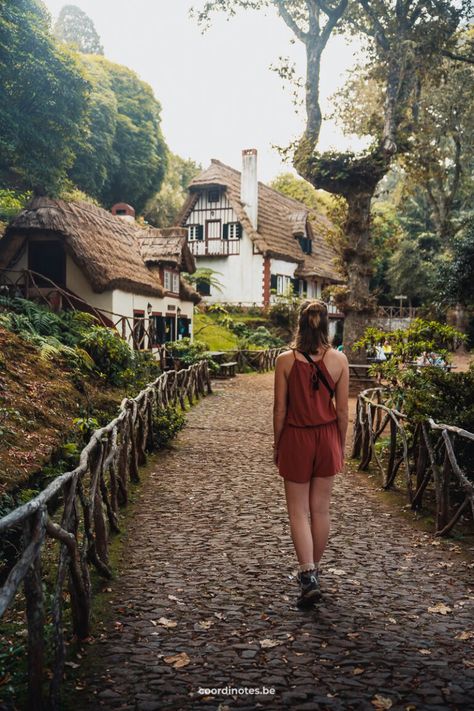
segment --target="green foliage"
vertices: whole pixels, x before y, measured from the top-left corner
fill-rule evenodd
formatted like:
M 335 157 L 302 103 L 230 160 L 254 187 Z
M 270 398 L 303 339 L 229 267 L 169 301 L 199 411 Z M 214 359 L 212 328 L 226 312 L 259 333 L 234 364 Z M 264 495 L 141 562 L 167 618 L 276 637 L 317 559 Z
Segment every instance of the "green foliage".
M 98 420 L 94 417 L 82 417 L 73 419 L 73 425 L 75 429 L 79 432 L 84 439 L 89 439 L 92 435 L 95 430 L 99 428 L 99 424 Z
M 0 221 L 8 221 L 18 213 L 24 207 L 31 197 L 31 193 L 8 189 L 0 189 Z
M 140 79 L 134 72 L 123 66 L 112 63 L 97 56 L 94 61 L 100 62 L 107 72 L 117 103 L 116 126 L 113 145 L 114 164 L 101 194 L 102 201 L 108 206 L 123 200 L 133 204 L 137 213 L 142 211 L 150 197 L 160 189 L 165 173 L 167 162 L 167 149 L 161 131 L 161 106 L 154 96 L 151 87 Z
M 129 375 L 129 372 L 133 365 L 134 360 L 132 351 L 126 342 L 116 332 L 111 329 L 100 326 L 93 326 L 84 334 L 81 340 L 81 345 L 84 349 L 92 358 L 99 373 L 103 375 L 104 379 L 112 385 L 122 385 Z
M 188 336 L 180 340 L 168 343 L 167 348 L 172 355 L 180 360 L 185 367 L 204 359 L 203 355 L 208 348 L 207 343 L 197 340 L 192 341 Z
M 0 17 L 0 94 L 1 115 L 0 146 L 0 180 L 16 189 L 29 190 L 42 194 L 57 194 L 66 180 L 67 172 L 74 160 L 74 145 L 81 141 L 82 123 L 86 108 L 89 85 L 77 60 L 69 49 L 56 43 L 50 32 L 48 15 L 43 5 L 35 0 L 18 0 L 14 2 L 3 2 Z
M 439 262 L 433 280 L 438 299 L 450 305 L 454 305 L 458 303 L 468 306 L 474 306 L 474 221 L 471 221 L 465 232 L 457 236 L 453 241 L 449 255 Z
M 54 28 L 54 32 L 57 38 L 69 44 L 74 49 L 80 52 L 88 54 L 103 54 L 103 48 L 100 41 L 100 38 L 90 17 L 78 7 L 74 5 L 65 5 L 61 10 Z
M 284 344 L 282 339 L 275 336 L 263 325 L 256 328 L 251 328 L 244 323 L 235 320 L 229 316 L 224 316 L 218 321 L 224 326 L 230 330 L 238 336 L 238 347 L 244 349 L 250 346 L 256 346 L 263 349 L 268 348 L 279 347 Z
M 410 386 L 405 388 L 404 411 L 412 422 L 422 422 L 431 416 L 436 422 L 454 425 L 474 433 L 474 367 L 467 372 L 449 373 L 435 366 L 425 368 L 411 375 Z
M 152 436 L 153 448 L 158 449 L 168 446 L 170 442 L 185 425 L 185 414 L 175 406 L 169 406 L 153 416 L 152 427 L 153 432 Z
M 286 298 L 281 298 L 270 306 L 268 313 L 269 319 L 273 324 L 290 332 L 293 332 L 297 325 L 298 313 L 298 308 L 301 300 L 295 296 L 291 296 Z
M 191 159 L 184 159 L 172 153 L 169 153 L 167 169 L 160 191 L 148 200 L 143 213 L 145 220 L 155 227 L 168 227 L 175 224 L 177 216 L 188 194 L 188 186 L 192 179 L 203 169 Z
M 118 115 L 118 102 L 112 84 L 112 79 L 108 70 L 108 62 L 103 58 L 82 54 L 79 58 L 91 86 L 81 141 L 75 147 L 75 160 L 69 172 L 69 176 L 74 183 L 87 194 L 92 196 L 99 201 L 103 200 L 104 192 L 109 181 L 117 168 L 117 158 L 114 151 L 114 143 L 116 135 Z
M 275 178 L 270 184 L 271 187 L 281 193 L 304 204 L 310 209 L 327 214 L 328 208 L 332 197 L 323 191 L 318 191 L 307 181 L 290 173 L 282 173 Z
M 367 328 L 359 341 L 354 344 L 354 348 L 365 348 L 372 352 L 376 345 L 387 341 L 391 344 L 393 355 L 390 361 L 382 363 L 376 366 L 383 375 L 387 368 L 393 368 L 394 364 L 399 365 L 413 361 L 424 352 L 435 352 L 439 354 L 446 360 L 449 356 L 449 351 L 465 340 L 465 335 L 452 327 L 435 321 L 427 321 L 417 318 L 412 321 L 408 329 L 399 329 L 392 331 L 386 331 L 373 327 Z
M 208 287 L 221 293 L 223 286 L 217 275 L 222 275 L 222 272 L 206 267 L 198 267 L 193 274 L 183 273 L 184 279 L 198 291 L 203 286 Z M 207 307 L 210 308 L 211 304 Z

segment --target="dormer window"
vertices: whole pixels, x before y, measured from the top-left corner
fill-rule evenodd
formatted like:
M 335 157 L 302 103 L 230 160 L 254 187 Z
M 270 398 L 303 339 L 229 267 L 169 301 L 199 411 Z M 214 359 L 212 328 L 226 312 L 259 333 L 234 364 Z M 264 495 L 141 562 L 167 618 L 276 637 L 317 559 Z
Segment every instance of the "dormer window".
M 219 202 L 220 196 L 220 191 L 215 189 L 208 191 L 208 202 L 211 203 L 215 203 Z
M 164 286 L 165 290 L 174 293 L 179 293 L 179 274 L 169 269 L 164 268 L 163 277 Z
M 312 241 L 309 237 L 299 236 L 298 239 L 301 248 L 304 253 L 308 255 L 312 253 Z

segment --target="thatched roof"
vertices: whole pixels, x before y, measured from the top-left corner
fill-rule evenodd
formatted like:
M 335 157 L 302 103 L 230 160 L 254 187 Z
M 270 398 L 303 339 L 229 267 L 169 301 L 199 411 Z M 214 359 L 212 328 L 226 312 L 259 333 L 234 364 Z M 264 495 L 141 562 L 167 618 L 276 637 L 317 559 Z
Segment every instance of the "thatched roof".
M 180 286 L 179 296 L 183 300 L 191 301 L 195 304 L 199 303 L 203 299 L 199 292 L 194 289 L 181 275 L 179 280 Z
M 37 197 L 32 200 L 10 223 L 0 244 L 0 269 L 9 267 L 21 251 L 27 238 L 30 234 L 49 232 L 63 240 L 67 251 L 86 276 L 96 292 L 117 288 L 130 292 L 163 296 L 165 292 L 158 278 L 145 264 L 141 255 L 139 241 L 140 227 L 115 216 L 103 209 L 84 202 L 71 202 L 45 197 Z
M 187 242 L 187 229 L 180 227 L 170 227 L 172 228 L 158 229 L 150 228 L 146 230 L 142 230 L 139 239 L 140 248 L 142 257 L 147 265 L 157 264 L 158 263 L 169 264 L 189 273 L 196 272 L 196 264 Z
M 258 220 L 257 231 L 253 228 L 240 198 L 240 189 L 241 173 L 217 160 L 213 159 L 209 168 L 193 179 L 189 186 L 189 195 L 177 220 L 180 224 L 184 225 L 198 198 L 201 189 L 212 187 L 223 187 L 239 221 L 260 252 L 275 258 L 298 263 L 297 277 L 301 269 L 306 276 L 320 276 L 332 281 L 343 281 L 334 264 L 335 252 L 325 241 L 324 236 L 331 222 L 319 214 L 313 222 L 313 231 L 309 226 L 309 210 L 303 203 L 288 197 L 260 182 L 258 184 Z M 313 254 L 307 256 L 302 250 L 297 237 L 305 233 L 305 227 L 313 238 Z M 318 229 L 324 225 L 324 229 Z

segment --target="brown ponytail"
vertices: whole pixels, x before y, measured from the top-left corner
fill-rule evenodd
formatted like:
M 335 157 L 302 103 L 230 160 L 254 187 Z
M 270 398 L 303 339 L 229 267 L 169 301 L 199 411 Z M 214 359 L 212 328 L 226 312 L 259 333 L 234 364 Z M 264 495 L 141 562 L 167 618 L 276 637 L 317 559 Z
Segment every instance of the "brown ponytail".
M 291 347 L 303 352 L 315 353 L 321 346 L 325 347 L 329 346 L 328 325 L 328 318 L 327 305 L 322 301 L 317 299 L 315 300 L 306 300 L 301 303 L 298 310 L 298 322 L 293 342 Z

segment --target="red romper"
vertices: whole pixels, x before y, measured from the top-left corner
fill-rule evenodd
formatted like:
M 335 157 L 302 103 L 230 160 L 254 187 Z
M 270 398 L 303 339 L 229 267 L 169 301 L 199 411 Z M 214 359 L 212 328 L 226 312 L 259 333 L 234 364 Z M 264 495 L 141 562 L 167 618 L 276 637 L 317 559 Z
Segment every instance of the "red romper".
M 328 389 L 320 379 L 318 389 L 313 389 L 311 381 L 314 367 L 310 362 L 297 360 L 293 349 L 294 359 L 288 378 L 287 412 L 284 426 L 278 444 L 277 463 L 280 475 L 286 480 L 302 483 L 308 482 L 312 477 L 326 477 L 334 475 L 342 470 L 343 456 L 335 406 Z M 324 374 L 329 385 L 334 389 L 335 384 L 324 362 L 325 353 L 319 361 L 313 361 Z

